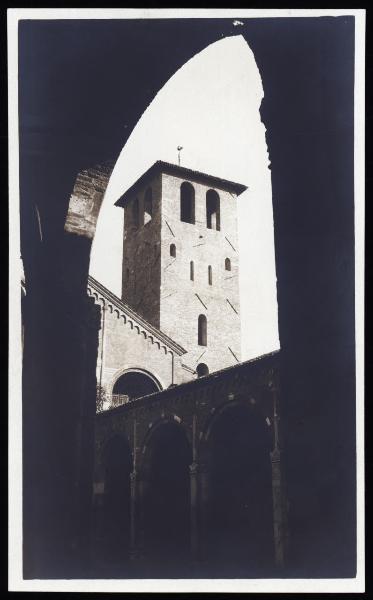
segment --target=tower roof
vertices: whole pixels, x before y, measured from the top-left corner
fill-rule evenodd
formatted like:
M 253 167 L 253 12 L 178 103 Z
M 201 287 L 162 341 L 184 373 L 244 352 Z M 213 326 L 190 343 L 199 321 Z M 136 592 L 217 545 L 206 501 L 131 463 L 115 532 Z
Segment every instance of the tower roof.
M 158 160 L 122 195 L 114 205 L 123 207 L 127 201 L 135 195 L 140 188 L 141 188 L 159 172 L 165 173 L 171 175 L 176 175 L 181 178 L 200 183 L 204 183 L 225 191 L 233 192 L 238 195 L 244 192 L 247 188 L 247 186 L 211 175 L 184 167 L 171 163 Z

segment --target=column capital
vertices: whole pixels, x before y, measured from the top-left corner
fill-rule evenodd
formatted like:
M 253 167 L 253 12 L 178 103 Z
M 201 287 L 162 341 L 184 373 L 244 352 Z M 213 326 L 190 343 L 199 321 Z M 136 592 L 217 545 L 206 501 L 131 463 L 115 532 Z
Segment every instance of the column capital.
M 200 465 L 196 462 L 192 462 L 189 466 L 189 470 L 191 475 L 197 474 L 198 473 L 200 469 Z
M 277 394 L 279 391 L 279 387 L 277 382 L 275 378 L 271 377 L 268 382 L 267 384 L 269 391 L 273 393 L 273 394 Z
M 280 462 L 281 455 L 281 451 L 277 448 L 274 449 L 274 450 L 270 452 L 271 460 L 272 463 L 275 463 Z

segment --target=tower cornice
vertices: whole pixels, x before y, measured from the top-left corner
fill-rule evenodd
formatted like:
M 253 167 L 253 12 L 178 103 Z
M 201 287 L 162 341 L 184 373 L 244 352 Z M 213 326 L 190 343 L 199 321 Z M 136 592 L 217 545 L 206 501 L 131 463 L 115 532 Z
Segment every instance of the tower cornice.
M 115 206 L 124 207 L 125 203 L 131 198 L 153 178 L 159 173 L 164 173 L 170 175 L 175 175 L 186 180 L 208 185 L 214 188 L 234 193 L 238 196 L 248 188 L 245 185 L 194 170 L 178 165 L 159 160 L 154 163 L 116 202 Z

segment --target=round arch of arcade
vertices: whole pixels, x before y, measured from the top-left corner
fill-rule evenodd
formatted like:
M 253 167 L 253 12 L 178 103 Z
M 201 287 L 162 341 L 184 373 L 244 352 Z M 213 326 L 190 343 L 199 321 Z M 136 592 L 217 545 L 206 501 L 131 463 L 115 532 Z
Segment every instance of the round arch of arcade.
M 188 558 L 190 550 L 190 522 L 191 508 L 190 467 L 193 457 L 192 449 L 187 430 L 178 414 L 171 413 L 167 416 L 163 414 L 153 422 L 148 423 L 148 429 L 143 438 L 138 463 L 139 476 L 145 489 L 140 500 L 142 516 L 141 528 L 143 533 L 142 541 L 145 554 L 158 560 L 160 556 L 169 561 L 177 560 L 183 562 L 183 557 Z
M 204 479 L 204 485 L 208 490 L 203 509 L 205 515 L 204 534 L 204 542 L 209 560 L 223 568 L 230 560 L 234 562 L 238 574 L 248 568 L 257 574 L 273 568 L 275 556 L 272 473 L 271 453 L 273 449 L 273 428 L 269 417 L 254 397 L 250 396 L 229 400 L 212 409 L 204 424 L 198 449 L 197 467 Z
M 155 435 L 160 432 L 163 426 L 168 425 L 173 425 L 177 427 L 188 443 L 191 448 L 191 441 L 188 430 L 185 426 L 181 417 L 174 413 L 170 413 L 168 414 L 163 414 L 153 422 L 148 423 L 148 430 L 142 440 L 139 455 L 139 470 L 142 471 L 146 470 L 148 456 L 149 450 Z
M 231 400 L 226 400 L 217 406 L 212 407 L 210 414 L 205 420 L 201 429 L 197 452 L 199 462 L 203 463 L 207 460 L 209 452 L 211 434 L 217 421 L 222 417 L 224 413 L 233 409 L 245 408 L 249 408 L 252 416 L 258 420 L 262 419 L 264 424 L 268 427 L 272 427 L 272 419 L 270 414 L 266 414 L 265 410 L 263 410 L 263 403 L 253 395 L 246 398 L 235 398 Z

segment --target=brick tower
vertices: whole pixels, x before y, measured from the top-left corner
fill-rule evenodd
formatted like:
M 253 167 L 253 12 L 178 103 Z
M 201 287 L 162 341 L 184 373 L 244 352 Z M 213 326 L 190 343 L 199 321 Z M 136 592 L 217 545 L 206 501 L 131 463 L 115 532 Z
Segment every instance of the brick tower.
M 236 197 L 248 188 L 243 185 L 158 160 L 125 193 L 115 204 L 124 208 L 122 299 L 151 323 L 184 347 L 188 353 L 183 357 L 186 367 L 200 376 L 230 366 L 240 361 L 241 347 L 239 294 L 239 272 Z

